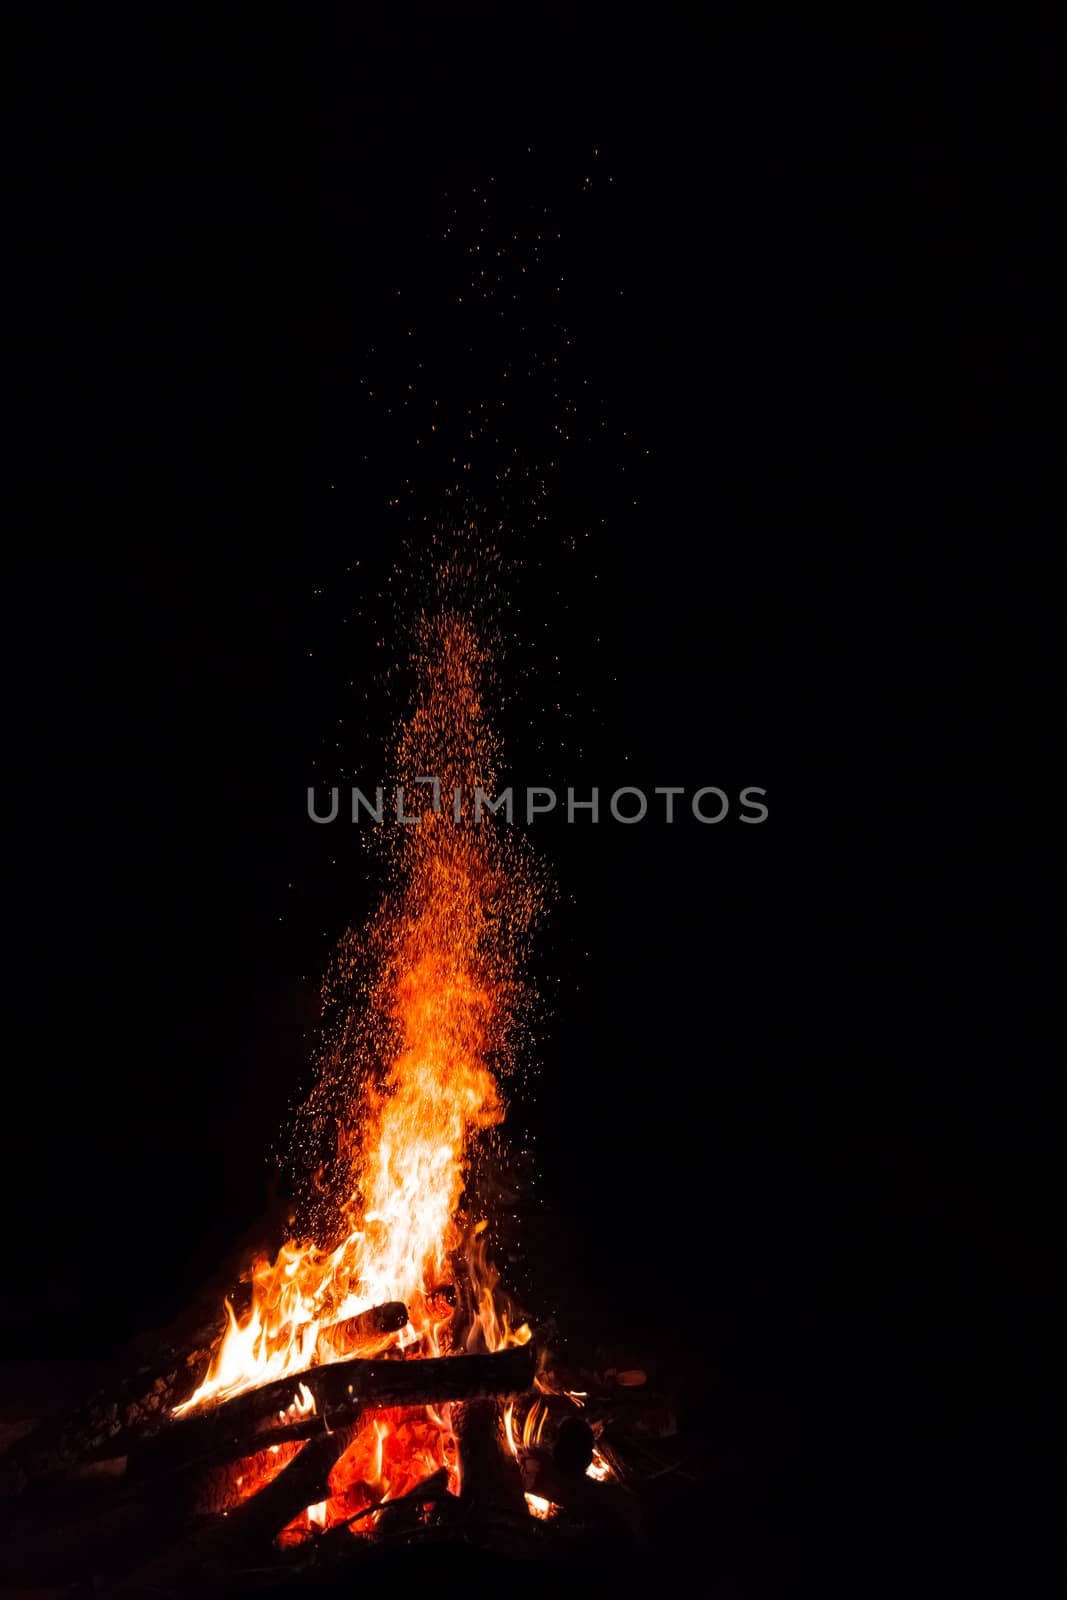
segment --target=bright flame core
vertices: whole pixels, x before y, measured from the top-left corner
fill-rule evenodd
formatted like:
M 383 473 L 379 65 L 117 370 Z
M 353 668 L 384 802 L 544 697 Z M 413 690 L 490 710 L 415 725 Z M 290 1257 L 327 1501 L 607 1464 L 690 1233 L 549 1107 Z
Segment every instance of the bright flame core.
M 477 823 L 468 810 L 475 787 L 492 793 L 499 744 L 483 710 L 493 662 L 468 621 L 448 611 L 418 620 L 413 655 L 417 691 L 396 743 L 395 762 L 410 825 L 387 819 L 376 831 L 389 865 L 387 893 L 363 935 L 346 935 L 324 984 L 327 1046 L 301 1128 L 306 1145 L 333 1139 L 308 1210 L 318 1236 L 340 1240 L 330 1249 L 290 1239 L 272 1263 L 263 1257 L 253 1268 L 251 1308 L 240 1318 L 227 1303 L 228 1322 L 203 1382 L 176 1414 L 324 1362 L 373 1353 L 397 1342 L 396 1334 L 357 1339 L 344 1329 L 346 1320 L 375 1305 L 403 1300 L 411 1319 L 398 1340 L 409 1356 L 446 1354 L 453 1345 L 453 1253 L 482 1230 L 461 1226 L 459 1213 L 473 1136 L 500 1123 L 505 1112 L 493 1068 L 506 1067 L 526 997 L 517 975 L 524 944 L 542 906 L 542 886 L 528 856 L 484 814 Z M 304 1516 L 301 1525 L 326 1526 L 402 1493 L 441 1465 L 454 1466 L 450 1432 L 434 1411 L 424 1407 L 378 1414 L 364 1426 L 331 1475 L 331 1498 Z M 528 1328 L 512 1329 L 494 1294 L 496 1279 L 480 1242 L 466 1255 L 476 1307 L 465 1338 L 490 1350 L 529 1339 Z M 302 1385 L 293 1415 L 314 1401 Z M 431 786 L 414 782 L 429 775 L 440 780 L 439 803 Z M 463 795 L 459 820 L 453 814 L 453 791 Z

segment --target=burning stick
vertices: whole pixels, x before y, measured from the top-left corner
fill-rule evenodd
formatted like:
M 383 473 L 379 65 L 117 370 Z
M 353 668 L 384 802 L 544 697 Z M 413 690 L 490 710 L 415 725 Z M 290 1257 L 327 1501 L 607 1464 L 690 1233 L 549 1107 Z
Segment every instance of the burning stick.
M 532 1386 L 537 1355 L 531 1343 L 495 1353 L 412 1360 L 353 1360 L 317 1367 L 239 1395 L 172 1423 L 130 1451 L 130 1474 L 179 1468 L 210 1458 L 217 1461 L 263 1449 L 280 1439 L 306 1438 L 337 1424 L 348 1424 L 359 1409 L 443 1403 L 485 1395 L 506 1396 L 524 1392 Z M 304 1419 L 292 1419 L 288 1414 L 301 1387 L 309 1393 L 315 1405 Z
M 375 1516 L 379 1518 L 378 1531 L 381 1532 L 384 1518 L 388 1515 L 391 1520 L 398 1511 L 403 1517 L 403 1526 L 408 1526 L 408 1517 L 411 1513 L 432 1502 L 450 1500 L 447 1468 L 440 1468 L 422 1481 L 406 1494 L 389 1501 L 379 1500 L 331 1527 L 319 1536 L 320 1541 L 328 1545 L 338 1543 L 349 1530 L 359 1523 Z
M 309 1506 L 327 1495 L 330 1470 L 351 1441 L 353 1429 L 344 1429 L 312 1439 L 272 1482 L 226 1515 L 216 1517 L 132 1575 L 117 1591 L 121 1594 L 139 1595 L 160 1590 L 167 1592 L 176 1584 L 189 1579 L 204 1565 L 240 1553 L 243 1560 L 262 1553 L 284 1527 Z
M 403 1329 L 408 1321 L 408 1308 L 403 1302 L 392 1300 L 322 1329 L 319 1336 L 319 1342 L 342 1351 L 362 1342 Z
M 402 1301 L 390 1301 L 339 1321 L 325 1324 L 319 1329 L 315 1345 L 316 1358 L 321 1359 L 333 1352 L 340 1357 L 355 1354 L 361 1346 L 380 1341 L 389 1335 L 404 1328 L 408 1321 L 408 1308 Z M 278 1330 L 277 1339 L 282 1345 L 293 1337 L 292 1323 L 286 1323 Z
M 330 1470 L 351 1441 L 354 1429 L 348 1428 L 319 1436 L 309 1441 L 275 1479 L 228 1514 L 226 1520 L 239 1542 L 266 1544 L 298 1514 L 328 1494 Z

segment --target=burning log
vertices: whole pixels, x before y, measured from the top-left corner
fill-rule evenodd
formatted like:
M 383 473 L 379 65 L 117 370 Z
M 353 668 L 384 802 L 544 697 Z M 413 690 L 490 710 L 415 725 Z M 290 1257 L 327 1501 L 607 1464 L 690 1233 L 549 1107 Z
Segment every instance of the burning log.
M 128 1378 L 109 1401 L 100 1395 L 69 1417 L 61 1418 L 18 1441 L 5 1458 L 0 1473 L 0 1498 L 22 1493 L 30 1482 L 48 1487 L 105 1470 L 120 1470 L 94 1465 L 93 1459 L 111 1462 L 123 1455 L 130 1443 L 146 1433 L 158 1433 L 192 1381 L 191 1369 L 207 1367 L 209 1350 L 192 1351 L 180 1369 L 151 1381 L 142 1372 Z M 382 1338 L 405 1327 L 409 1312 L 402 1302 L 392 1300 L 324 1329 L 319 1340 L 328 1349 L 344 1350 Z M 287 1438 L 307 1439 L 309 1431 L 301 1428 L 296 1433 L 281 1434 L 274 1442 Z M 231 1450 L 214 1458 L 221 1462 L 243 1452 Z
M 293 1461 L 271 1482 L 229 1514 L 225 1520 L 238 1539 L 266 1543 L 308 1506 L 322 1500 L 329 1494 L 329 1472 L 354 1438 L 354 1426 L 316 1437 L 305 1444 Z
M 408 1310 L 404 1302 L 394 1301 L 377 1306 L 340 1321 L 323 1325 L 319 1330 L 315 1347 L 315 1359 L 320 1359 L 331 1352 L 337 1355 L 353 1355 L 359 1346 L 376 1342 L 401 1329 L 408 1323 Z M 276 1336 L 281 1344 L 293 1336 L 292 1323 L 284 1323 Z
M 195 1515 L 226 1514 L 259 1492 L 280 1475 L 306 1446 L 305 1440 L 276 1444 L 273 1448 L 233 1459 L 223 1464 L 207 1466 L 200 1464 L 197 1471 L 186 1475 L 177 1484 L 172 1480 L 163 1480 L 168 1494 L 184 1497 Z
M 426 1506 L 451 1500 L 448 1489 L 448 1468 L 442 1468 L 429 1476 L 413 1490 L 395 1500 L 380 1504 L 377 1511 L 376 1538 L 403 1538 L 421 1525 Z
M 530 1344 L 495 1353 L 409 1360 L 352 1360 L 316 1367 L 249 1391 L 176 1421 L 130 1448 L 130 1472 L 133 1476 L 247 1455 L 285 1439 L 308 1438 L 331 1426 L 348 1425 L 361 1409 L 442 1403 L 486 1395 L 505 1396 L 524 1392 L 532 1385 L 536 1364 L 536 1350 Z M 294 1419 L 288 1414 L 301 1385 L 312 1395 L 316 1408 L 305 1417 Z
M 370 1353 L 380 1354 L 389 1335 L 403 1329 L 409 1321 L 408 1309 L 403 1302 L 393 1301 L 374 1307 L 342 1320 L 320 1325 L 313 1350 L 307 1357 L 309 1363 L 335 1360 Z M 282 1323 L 276 1335 L 278 1343 L 283 1345 L 294 1338 L 295 1331 L 292 1322 Z M 378 1346 L 377 1351 L 368 1351 L 367 1346 Z
M 403 1302 L 393 1301 L 374 1307 L 323 1329 L 320 1335 L 320 1342 L 327 1342 L 339 1349 L 349 1348 L 353 1345 L 403 1329 L 408 1321 L 408 1308 Z
M 193 1577 L 200 1569 L 215 1563 L 262 1556 L 283 1528 L 309 1506 L 328 1496 L 330 1470 L 354 1437 L 352 1427 L 312 1438 L 274 1480 L 224 1516 L 215 1516 L 150 1563 L 137 1570 L 116 1592 L 130 1595 L 165 1591 Z

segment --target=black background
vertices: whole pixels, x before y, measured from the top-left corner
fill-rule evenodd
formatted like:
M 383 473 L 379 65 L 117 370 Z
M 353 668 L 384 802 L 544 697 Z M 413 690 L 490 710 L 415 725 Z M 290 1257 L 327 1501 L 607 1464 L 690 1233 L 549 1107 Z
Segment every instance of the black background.
M 1050 1050 L 1034 1019 L 1052 967 L 1036 928 L 1052 730 L 1036 693 L 1054 663 L 1036 601 L 1048 585 L 1055 522 L 1041 486 L 1063 350 L 1051 309 L 1061 277 L 1062 39 L 966 27 L 768 26 L 715 7 L 701 32 L 685 12 L 584 6 L 555 11 L 411 8 L 387 20 L 350 10 L 25 14 L 8 133 L 6 676 L 8 993 L 4 1339 L 11 1359 L 115 1354 L 133 1334 L 173 1316 L 262 1207 L 268 1149 L 305 1082 L 319 977 L 334 939 L 374 901 L 352 830 L 312 828 L 303 809 L 307 783 L 373 775 L 393 709 L 371 682 L 385 576 L 435 507 L 441 460 L 417 455 L 400 410 L 414 360 L 454 416 L 472 395 L 499 396 L 496 357 L 524 353 L 540 290 L 470 343 L 451 302 L 468 263 L 452 236 L 544 215 L 564 282 L 569 392 L 590 391 L 541 525 L 516 532 L 522 676 L 505 722 L 517 781 L 768 788 L 768 824 L 543 826 L 562 897 L 537 956 L 554 1009 L 537 1075 L 513 1110 L 541 1174 L 527 1241 L 529 1284 L 580 1340 L 608 1339 L 683 1373 L 709 1479 L 699 1515 L 724 1593 L 869 1593 L 919 1558 L 931 1593 L 993 1573 L 1042 1594 L 1051 1490 L 1037 1354 L 1056 1345 L 1058 1145 Z M 554 421 L 542 376 L 525 387 L 519 432 Z M 1015 1513 L 1003 1536 L 987 1513 L 1000 1503 Z

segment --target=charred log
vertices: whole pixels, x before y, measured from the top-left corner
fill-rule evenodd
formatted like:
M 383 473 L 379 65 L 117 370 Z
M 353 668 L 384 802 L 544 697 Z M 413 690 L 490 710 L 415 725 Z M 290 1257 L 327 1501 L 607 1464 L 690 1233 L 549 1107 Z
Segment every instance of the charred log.
M 376 1538 L 402 1538 L 420 1526 L 428 1504 L 450 1499 L 448 1491 L 448 1472 L 446 1468 L 442 1468 L 429 1476 L 413 1490 L 394 1501 L 385 1502 L 379 1510 L 375 1533 Z
M 310 1505 L 326 1498 L 329 1492 L 328 1480 L 331 1469 L 352 1440 L 355 1428 L 349 1426 L 310 1440 L 283 1471 L 257 1493 L 229 1512 L 224 1519 L 227 1541 L 251 1547 L 268 1544 L 285 1526 Z
M 451 1406 L 451 1424 L 456 1437 L 460 1468 L 460 1501 L 467 1533 L 486 1546 L 507 1553 L 517 1553 L 529 1539 L 529 1520 L 519 1466 L 507 1446 L 500 1407 L 497 1401 L 487 1398 L 477 1398 Z
M 130 1474 L 140 1476 L 212 1460 L 217 1462 L 258 1451 L 280 1441 L 311 1437 L 329 1427 L 348 1425 L 360 1409 L 442 1403 L 481 1396 L 505 1396 L 524 1392 L 532 1383 L 537 1360 L 532 1344 L 497 1353 L 414 1360 L 354 1360 L 316 1367 L 249 1391 L 169 1424 L 165 1429 L 130 1446 Z M 302 1419 L 288 1414 L 301 1385 L 315 1398 L 315 1412 Z
M 157 1593 L 189 1581 L 216 1564 L 232 1564 L 263 1558 L 282 1529 L 310 1505 L 328 1497 L 330 1471 L 353 1437 L 353 1429 L 341 1429 L 310 1440 L 276 1478 L 229 1513 L 212 1517 L 151 1562 L 135 1571 L 115 1592 L 128 1595 Z
M 193 1511 L 199 1515 L 228 1514 L 255 1493 L 260 1492 L 287 1467 L 306 1446 L 306 1441 L 294 1441 L 279 1444 L 250 1456 L 239 1457 L 222 1464 L 201 1466 L 184 1479 L 167 1479 L 167 1492 L 183 1496 L 190 1504 Z

